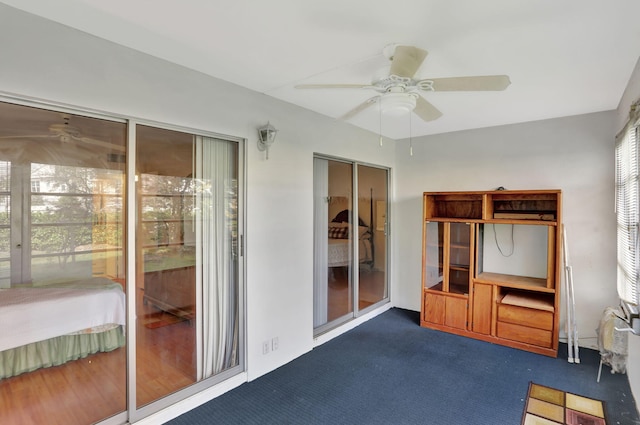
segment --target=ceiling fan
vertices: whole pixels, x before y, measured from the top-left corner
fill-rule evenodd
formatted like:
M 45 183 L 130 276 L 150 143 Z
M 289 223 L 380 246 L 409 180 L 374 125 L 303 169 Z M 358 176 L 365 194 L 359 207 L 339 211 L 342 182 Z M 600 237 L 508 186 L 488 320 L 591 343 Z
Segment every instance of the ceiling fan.
M 429 52 L 417 47 L 392 44 L 384 48 L 383 53 L 392 62 L 388 73 L 374 77 L 371 84 L 306 84 L 294 86 L 298 89 L 363 89 L 372 90 L 379 93 L 344 114 L 341 119 L 347 120 L 375 104 L 379 104 L 382 113 L 390 115 L 401 115 L 411 111 L 424 121 L 430 121 L 440 118 L 442 114 L 437 108 L 421 96 L 420 92 L 439 91 L 498 91 L 506 89 L 510 83 L 509 77 L 505 75 L 472 76 L 425 79 L 415 79 L 415 75 Z
M 62 113 L 62 122 L 52 124 L 48 127 L 49 133 L 47 134 L 27 135 L 1 136 L 0 140 L 5 139 L 13 140 L 14 139 L 34 139 L 38 138 L 57 139 L 63 143 L 76 143 L 85 144 L 117 151 L 124 152 L 126 148 L 122 146 L 84 136 L 82 134 L 78 128 L 71 125 L 70 122 L 71 115 Z

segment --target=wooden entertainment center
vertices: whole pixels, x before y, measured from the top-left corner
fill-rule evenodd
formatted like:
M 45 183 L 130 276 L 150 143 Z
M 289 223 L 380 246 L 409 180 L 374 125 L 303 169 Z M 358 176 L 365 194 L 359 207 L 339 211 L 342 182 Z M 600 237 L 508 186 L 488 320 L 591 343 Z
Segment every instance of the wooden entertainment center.
M 553 357 L 557 357 L 560 295 L 561 190 L 496 190 L 467 192 L 425 192 L 423 198 L 423 237 L 421 326 L 457 334 Z

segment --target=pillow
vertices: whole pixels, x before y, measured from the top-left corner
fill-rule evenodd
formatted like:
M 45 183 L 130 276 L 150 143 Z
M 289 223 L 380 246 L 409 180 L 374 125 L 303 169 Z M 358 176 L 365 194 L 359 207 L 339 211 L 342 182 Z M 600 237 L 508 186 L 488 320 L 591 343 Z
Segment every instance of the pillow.
M 347 226 L 329 226 L 328 233 L 328 237 L 332 239 L 348 239 L 349 237 L 349 227 Z
M 369 229 L 368 227 L 364 226 L 359 226 L 359 238 L 365 238 L 365 236 L 368 237 L 370 236 Z

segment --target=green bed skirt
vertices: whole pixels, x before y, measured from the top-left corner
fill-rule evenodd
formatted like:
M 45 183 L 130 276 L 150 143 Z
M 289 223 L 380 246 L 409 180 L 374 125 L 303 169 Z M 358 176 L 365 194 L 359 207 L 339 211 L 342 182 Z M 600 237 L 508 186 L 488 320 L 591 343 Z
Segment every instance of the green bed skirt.
M 0 352 L 0 379 L 14 376 L 41 368 L 61 365 L 69 361 L 76 360 L 98 352 L 109 352 L 125 345 L 125 337 L 122 325 L 113 329 L 99 333 L 78 334 L 66 335 Z

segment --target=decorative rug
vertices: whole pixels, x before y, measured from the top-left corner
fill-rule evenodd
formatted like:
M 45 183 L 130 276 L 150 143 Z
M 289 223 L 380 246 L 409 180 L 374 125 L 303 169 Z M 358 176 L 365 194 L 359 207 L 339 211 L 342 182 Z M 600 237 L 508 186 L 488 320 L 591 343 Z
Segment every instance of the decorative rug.
M 143 324 L 146 328 L 153 329 L 171 325 L 187 320 L 187 318 L 167 313 L 159 313 L 157 314 L 150 315 L 142 319 L 143 320 Z
M 585 397 L 530 382 L 521 425 L 555 425 L 559 424 L 568 425 L 607 425 L 605 413 L 605 405 L 603 401 Z

